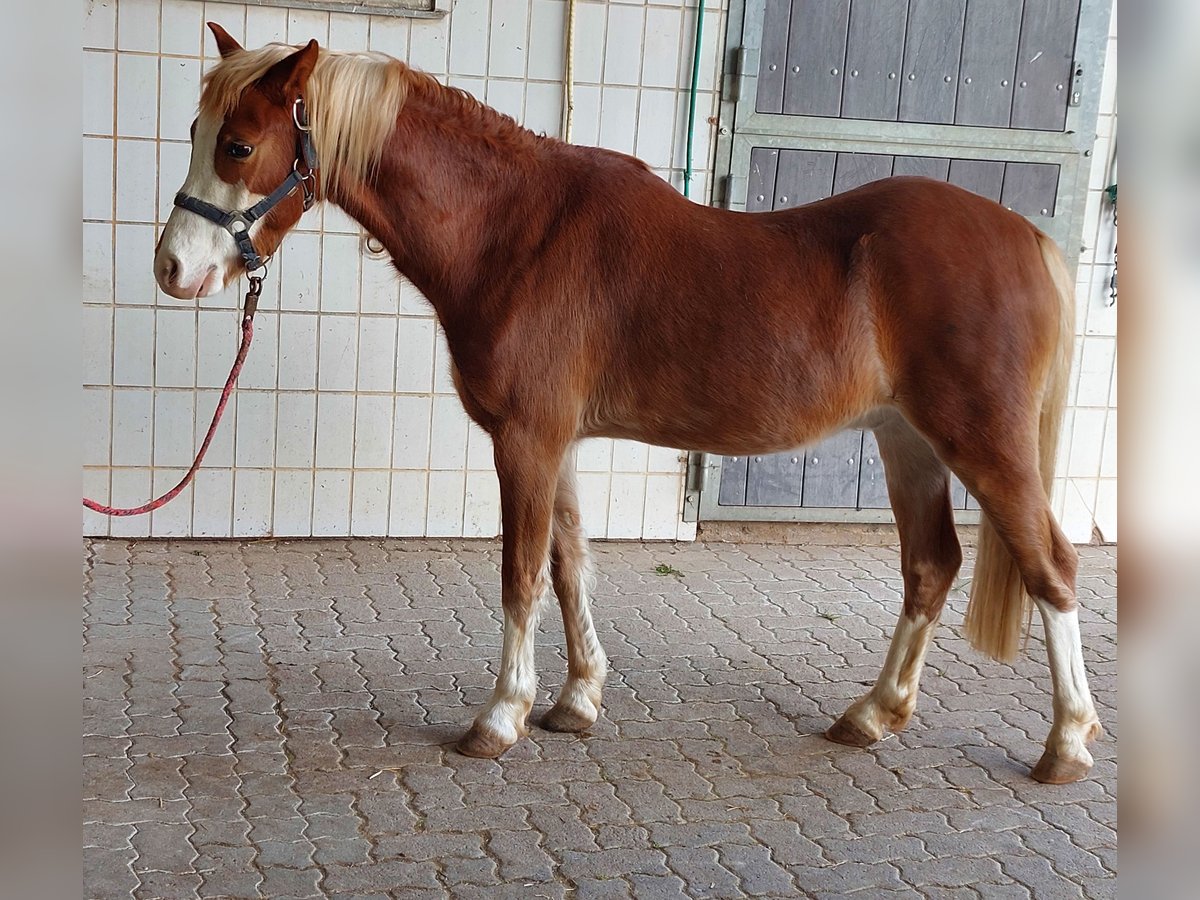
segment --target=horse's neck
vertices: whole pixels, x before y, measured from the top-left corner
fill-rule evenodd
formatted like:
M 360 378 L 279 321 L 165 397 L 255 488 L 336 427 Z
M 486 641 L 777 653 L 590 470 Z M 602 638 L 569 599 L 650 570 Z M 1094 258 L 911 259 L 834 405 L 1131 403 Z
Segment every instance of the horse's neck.
M 477 317 L 484 288 L 502 277 L 495 264 L 528 243 L 538 222 L 545 192 L 530 190 L 532 157 L 522 143 L 537 140 L 531 134 L 514 131 L 510 142 L 496 140 L 490 111 L 467 116 L 462 103 L 449 94 L 443 98 L 435 94 L 410 98 L 380 159 L 378 174 L 372 184 L 350 188 L 334 200 L 369 230 L 386 248 L 399 271 L 425 294 L 448 329 L 456 319 Z

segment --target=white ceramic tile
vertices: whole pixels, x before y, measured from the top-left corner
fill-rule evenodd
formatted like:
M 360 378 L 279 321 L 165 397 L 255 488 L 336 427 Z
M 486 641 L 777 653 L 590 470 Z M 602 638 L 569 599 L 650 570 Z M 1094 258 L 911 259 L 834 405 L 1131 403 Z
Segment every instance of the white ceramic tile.
M 528 35 L 529 0 L 491 0 L 491 24 L 489 46 L 488 72 L 491 77 L 512 78 L 524 78 L 526 53 L 529 46 Z
M 1071 438 L 1071 447 L 1067 470 L 1067 475 L 1072 478 L 1096 478 L 1100 470 L 1100 461 L 1104 438 L 1104 425 L 1107 411 L 1100 409 L 1076 409 Z
M 161 53 L 195 57 L 200 55 L 204 26 L 202 5 L 194 0 L 162 0 L 161 45 Z
M 1118 389 L 1118 364 L 1116 359 L 1114 359 L 1112 384 L 1111 382 L 1108 406 L 1115 409 L 1117 407 Z
M 1105 112 L 1116 110 L 1117 100 L 1117 74 L 1118 70 L 1117 47 L 1117 41 L 1114 37 L 1107 44 L 1105 62 L 1105 69 L 1102 81 L 1099 109 Z
M 468 470 L 486 471 L 495 471 L 494 450 L 491 438 L 483 429 L 473 422 L 468 423 L 468 433 L 467 466 Z
M 677 524 L 682 515 L 679 508 L 681 483 L 678 476 L 670 475 L 648 475 L 646 481 L 645 508 L 640 536 L 645 539 L 654 540 L 675 540 L 677 533 Z
M 153 396 L 150 390 L 138 390 L 118 389 L 113 392 L 113 415 L 112 460 L 114 466 L 150 466 L 151 460 L 153 429 Z M 128 498 L 119 498 L 119 503 L 124 504 Z M 143 497 L 138 503 L 145 502 Z
M 718 45 L 724 45 L 720 40 L 705 40 L 702 47 L 698 84 L 699 91 L 710 92 L 716 88 L 718 76 L 717 55 Z M 691 45 L 691 37 L 695 32 L 695 7 L 683 9 L 681 33 L 688 49 L 680 51 L 678 56 L 680 71 L 678 85 L 690 87 L 692 62 Z M 717 10 L 707 9 L 705 13 L 704 30 L 705 35 L 719 33 L 718 25 L 720 14 Z
M 342 536 L 350 534 L 351 472 L 343 470 L 318 470 L 315 476 L 313 504 L 313 536 Z
M 113 309 L 106 307 L 84 306 L 82 312 L 82 376 L 84 384 L 104 386 L 112 384 L 113 354 Z
M 685 52 L 680 36 L 681 14 L 678 8 L 651 8 L 646 9 L 645 46 L 641 61 L 642 67 L 641 82 L 644 86 L 676 88 L 681 54 L 690 56 L 690 44 Z
M 280 470 L 275 473 L 275 489 L 272 520 L 273 534 L 277 536 L 306 536 L 312 534 L 312 511 L 313 475 L 311 471 L 303 470 Z
M 464 473 L 460 471 L 431 471 L 429 475 L 426 533 L 431 536 L 461 536 L 463 530 L 464 492 Z
M 321 310 L 325 312 L 356 312 L 358 308 L 359 268 L 359 242 L 356 236 L 340 234 L 326 234 L 322 241 Z
M 153 223 L 156 217 L 155 179 L 147 175 L 156 171 L 156 144 L 149 141 L 117 140 L 116 213 L 118 220 Z
M 484 472 L 469 472 L 466 477 L 465 509 L 463 527 L 463 535 L 467 537 L 491 538 L 499 535 L 500 523 L 500 498 L 498 481 L 494 473 Z
M 157 221 L 165 224 L 174 208 L 174 197 L 185 181 L 190 162 L 191 148 L 189 143 L 160 142 L 158 146 L 159 153 L 158 172 L 159 193 L 157 211 Z M 262 304 L 260 299 L 260 308 L 265 308 Z M 264 294 L 271 289 L 267 288 Z
M 120 0 L 117 21 L 117 48 L 123 50 L 141 51 L 153 53 L 159 51 L 159 28 L 160 0 Z
M 287 9 L 251 5 L 246 8 L 245 26 L 246 36 L 246 46 L 254 48 L 269 43 L 287 41 Z
M 200 93 L 200 65 L 198 60 L 190 59 L 162 58 L 161 63 L 161 82 L 159 132 L 160 138 L 164 140 L 190 141 L 190 127 L 196 115 Z
M 410 396 L 400 395 L 395 397 L 394 413 L 392 466 L 401 469 L 427 469 L 429 461 L 430 430 L 432 411 L 432 398 L 427 396 Z
M 637 121 L 637 110 L 638 90 L 631 88 L 615 88 L 605 87 L 602 92 L 599 140 L 600 146 L 610 149 L 632 154 L 635 149 L 635 132 Z
M 152 138 L 156 136 L 158 99 L 158 58 L 119 53 L 117 61 L 117 98 L 116 117 L 117 135 L 124 137 L 139 137 Z
M 112 390 L 88 388 L 83 391 L 83 466 L 108 466 L 110 462 L 112 435 Z
M 523 119 L 524 95 L 525 82 L 519 81 L 492 79 L 488 81 L 486 101 L 489 106 L 519 122 Z
M 401 276 L 400 281 L 400 315 L 405 316 L 411 316 L 431 318 L 435 315 L 432 307 L 424 296 L 411 282 Z
M 1070 456 L 1071 434 L 1073 428 L 1075 411 L 1074 407 L 1068 407 L 1064 413 L 1054 470 L 1057 475 L 1061 476 L 1065 474 Z
M 396 344 L 397 322 L 395 318 L 364 317 L 358 321 L 359 335 L 357 388 L 361 391 L 392 391 L 395 377 Z
M 114 142 L 106 138 L 84 138 L 82 142 L 82 214 L 85 219 L 107 220 L 111 218 L 113 207 L 113 188 Z
M 82 98 L 82 126 L 85 133 L 101 135 L 112 135 L 114 127 L 115 75 L 115 59 L 113 53 L 85 51 L 82 58 L 83 93 Z
M 434 470 L 460 470 L 465 467 L 466 459 L 467 429 L 468 419 L 457 397 L 449 396 L 436 396 L 433 401 L 433 407 L 430 442 L 430 468 Z
M 407 19 L 395 17 L 373 16 L 370 21 L 370 50 L 381 52 L 403 61 L 407 59 L 410 33 L 410 25 Z
M 709 164 L 711 142 L 713 127 L 707 121 L 709 114 L 706 110 L 710 99 L 708 95 L 702 95 L 698 98 L 693 142 L 693 170 L 702 173 L 706 171 Z M 682 94 L 681 99 L 676 108 L 676 132 L 680 137 L 675 143 L 675 166 L 682 169 L 686 167 L 687 146 L 686 141 L 688 113 L 688 104 Z M 702 197 L 707 195 L 697 190 L 692 197 Z
M 388 468 L 391 464 L 394 399 L 391 395 L 360 395 L 357 399 L 354 423 L 354 439 L 353 464 L 355 468 Z
M 444 77 L 448 70 L 449 37 L 451 25 L 451 17 L 447 16 L 438 20 L 421 22 L 419 34 L 411 43 L 407 59 L 408 64 L 435 76 Z
M 1110 542 L 1116 542 L 1118 538 L 1118 492 L 1116 479 L 1101 479 L 1098 486 L 1097 494 L 1095 520 L 1104 540 Z
M 280 308 L 284 311 L 308 311 L 317 309 L 320 279 L 321 245 L 320 237 L 309 233 L 293 231 L 283 239 L 278 259 L 280 286 Z
M 572 143 L 585 146 L 597 146 L 600 142 L 599 133 L 600 111 L 600 88 L 584 84 L 577 84 L 575 90 L 575 107 L 573 119 Z
M 83 39 L 83 46 L 89 48 L 111 49 L 116 46 L 116 8 L 117 0 L 95 0 L 87 4 L 84 14 Z
M 279 320 L 278 314 L 265 313 L 260 310 L 256 317 L 252 350 L 248 355 L 238 381 L 239 389 L 262 389 L 273 390 L 277 389 L 278 357 L 277 347 Z
M 488 30 L 489 9 L 486 3 L 461 4 L 454 12 L 450 38 L 449 58 L 450 74 L 483 76 L 487 74 Z
M 649 457 L 646 471 L 654 473 L 670 474 L 678 476 L 686 470 L 686 452 L 670 448 L 659 447 L 651 445 L 649 449 Z
M 239 4 L 216 2 L 204 2 L 204 22 L 217 22 L 236 40 L 244 46 L 249 46 L 245 38 L 245 22 L 247 7 Z M 205 54 L 214 57 L 218 55 L 210 30 L 206 26 L 204 30 L 205 40 Z
M 355 386 L 357 362 L 357 327 L 355 319 L 349 316 L 324 316 L 320 317 L 320 337 L 318 379 L 318 389 L 325 391 L 353 391 Z
M 323 230 L 326 234 L 333 233 L 345 235 L 353 235 L 355 240 L 355 255 L 361 255 L 361 245 L 360 236 L 363 230 L 361 225 L 338 206 L 331 204 L 326 204 L 324 209 Z
M 112 487 L 111 504 L 118 507 L 129 507 L 143 504 L 149 499 L 152 489 L 150 469 L 138 468 L 136 469 L 113 469 L 111 480 Z M 128 517 L 112 518 L 109 522 L 109 533 L 115 537 L 141 537 L 149 534 L 149 516 L 132 516 Z
M 391 479 L 391 491 L 388 532 L 392 536 L 424 536 L 426 523 L 427 489 L 428 474 L 424 471 L 393 471 Z
M 161 391 L 154 391 L 153 404 L 153 464 L 157 467 L 178 467 L 186 470 L 192 463 L 200 443 L 195 434 L 195 395 L 189 391 Z M 229 427 L 231 423 L 226 421 L 225 427 Z
M 83 496 L 94 500 L 99 503 L 108 503 L 110 470 L 106 467 L 102 469 L 84 469 L 82 484 Z M 82 512 L 82 533 L 86 536 L 104 536 L 108 534 L 110 518 L 84 508 Z
M 234 473 L 234 531 L 236 535 L 252 537 L 267 536 L 272 534 L 272 511 L 274 487 L 274 473 L 267 469 L 236 469 Z
M 167 504 L 149 515 L 150 534 L 155 537 L 186 537 L 192 534 L 194 485 L 188 485 Z M 153 472 L 152 496 L 159 497 L 173 489 L 185 475 L 187 468 L 156 468 Z
M 197 368 L 196 383 L 200 387 L 223 388 L 233 364 L 240 341 L 239 321 L 230 312 L 211 310 L 200 310 L 198 314 Z
M 276 436 L 276 467 L 307 468 L 313 466 L 316 429 L 316 394 L 309 392 L 283 392 L 278 395 Z
M 233 466 L 234 430 L 232 419 L 217 428 L 204 460 L 204 466 L 228 468 Z M 202 437 L 209 428 L 220 397 L 220 390 L 197 390 L 195 394 L 196 419 L 193 433 Z
M 614 473 L 611 478 L 607 531 L 607 537 L 617 539 L 635 538 L 640 536 L 643 525 L 645 502 L 646 476 L 639 474 Z
M 642 33 L 644 26 L 644 11 L 641 7 L 611 5 L 608 14 L 608 26 L 605 43 L 603 76 L 605 84 L 638 85 L 642 56 Z
M 351 468 L 353 464 L 354 418 L 355 399 L 352 395 L 338 394 L 319 394 L 317 405 L 316 468 Z
M 563 107 L 563 92 L 559 85 L 551 83 L 528 82 L 526 89 L 525 109 L 522 124 L 536 133 L 557 137 L 561 134 Z
M 560 82 L 564 76 L 565 53 L 566 4 L 563 0 L 532 0 L 530 23 L 528 67 L 528 78 Z
M 390 490 L 390 473 L 386 471 L 357 471 L 352 476 L 352 504 L 350 533 L 357 536 L 385 536 L 388 532 L 388 521 Z
M 636 155 L 654 167 L 670 167 L 673 144 L 675 132 L 675 93 L 671 91 L 643 90 L 640 95 L 637 130 Z
M 232 532 L 233 498 L 233 484 L 232 469 L 201 469 L 196 475 L 193 491 L 193 535 L 200 537 L 229 537 Z
M 1108 413 L 1105 429 L 1099 474 L 1103 477 L 1116 478 L 1118 474 L 1118 434 L 1117 425 L 1118 413 L 1116 409 L 1111 409 Z
M 613 462 L 614 450 L 614 440 L 607 438 L 589 438 L 579 442 L 577 449 L 576 465 L 577 471 L 606 472 L 611 471 Z
M 155 229 L 152 225 L 118 224 L 115 229 L 115 272 L 114 281 L 116 302 L 124 304 L 154 304 L 157 299 L 157 290 L 152 267 L 156 241 Z M 170 303 L 180 303 L 171 299 Z
M 613 446 L 613 455 L 612 468 L 614 472 L 634 472 L 643 473 L 647 470 L 648 450 L 648 445 L 638 442 L 626 440 L 615 440 Z
M 323 46 L 329 46 L 329 24 L 330 14 L 324 11 L 301 9 L 290 9 L 288 20 L 288 43 L 295 45 L 305 44 L 311 39 L 315 39 Z
M 399 308 L 399 277 L 389 258 L 385 257 L 381 258 L 364 257 L 362 261 L 362 277 L 361 310 L 365 313 L 373 312 L 395 315 Z
M 1068 539 L 1074 543 L 1086 543 L 1091 541 L 1094 524 L 1094 508 L 1097 485 L 1097 479 L 1088 479 L 1070 478 L 1067 483 L 1063 515 L 1060 524 Z
M 487 84 L 487 79 L 458 75 L 451 75 L 448 79 L 448 85 L 457 88 L 467 92 L 474 98 L 482 103 L 486 96 Z
M 589 535 L 597 537 L 607 537 L 607 529 L 611 474 L 605 473 L 580 472 L 577 477 L 577 491 L 580 504 L 580 514 L 584 528 Z
M 369 17 L 360 14 L 348 13 L 330 13 L 329 20 L 328 48 L 335 50 L 356 51 L 364 51 L 368 49 L 368 35 Z
M 1115 340 L 1106 337 L 1086 338 L 1083 342 L 1083 351 L 1079 365 L 1080 371 L 1076 404 L 1083 407 L 1089 406 L 1102 407 L 1107 405 L 1115 354 Z
M 83 222 L 82 227 L 82 300 L 86 303 L 111 303 L 113 299 L 113 242 L 111 225 L 104 223 L 93 223 Z
M 397 356 L 396 392 L 417 393 L 428 393 L 432 391 L 433 383 L 433 363 L 435 340 L 435 326 L 431 320 L 405 319 L 399 325 L 399 348 Z
M 235 464 L 240 467 L 272 468 L 275 456 L 276 410 L 276 397 L 273 392 L 239 391 L 236 400 Z
M 312 390 L 316 387 L 317 317 L 312 315 L 284 313 L 280 315 L 278 349 L 278 377 L 280 390 Z
M 161 387 L 192 387 L 195 383 L 196 338 L 196 313 L 189 309 L 158 308 L 156 313 L 155 368 L 155 385 Z
M 154 351 L 154 311 L 149 309 L 136 309 L 120 308 L 114 312 L 114 333 L 115 347 L 113 371 L 114 375 L 114 384 L 134 386 L 149 386 L 153 384 Z
M 577 83 L 596 84 L 601 83 L 604 60 L 605 43 L 601 38 L 605 34 L 608 6 L 604 4 L 582 2 L 577 4 L 576 14 L 575 74 Z M 590 39 L 582 38 L 590 35 Z

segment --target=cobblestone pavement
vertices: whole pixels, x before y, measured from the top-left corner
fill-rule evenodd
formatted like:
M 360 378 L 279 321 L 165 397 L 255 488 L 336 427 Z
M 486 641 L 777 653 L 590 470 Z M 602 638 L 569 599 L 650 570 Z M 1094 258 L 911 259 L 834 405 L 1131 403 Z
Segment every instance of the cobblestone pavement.
M 966 596 L 956 588 L 928 662 L 919 711 L 907 731 L 865 751 L 830 744 L 819 734 L 877 675 L 899 607 L 898 554 L 893 547 L 800 547 L 741 544 L 596 543 L 595 625 L 612 662 L 601 719 L 586 737 L 538 730 L 496 762 L 464 758 L 451 748 L 491 689 L 501 641 L 497 543 L 463 541 L 133 542 L 97 540 L 86 543 L 84 793 L 85 893 L 91 897 L 521 897 L 923 897 L 1047 898 L 1116 896 L 1116 560 L 1111 548 L 1084 548 L 1080 584 L 1085 655 L 1107 736 L 1093 749 L 1098 762 L 1088 781 L 1061 787 L 1039 786 L 1027 777 L 1048 730 L 1051 699 L 1040 626 L 1035 626 L 1027 655 L 1011 667 L 983 661 L 958 636 Z M 566 672 L 561 620 L 546 608 L 537 653 L 542 682 L 534 722 Z

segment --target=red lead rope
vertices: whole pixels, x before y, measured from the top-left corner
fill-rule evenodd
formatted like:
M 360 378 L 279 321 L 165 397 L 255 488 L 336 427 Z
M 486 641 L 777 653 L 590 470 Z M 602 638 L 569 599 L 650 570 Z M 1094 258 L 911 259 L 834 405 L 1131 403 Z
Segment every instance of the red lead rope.
M 210 445 L 249 350 L 253 335 L 253 320 L 262 284 L 261 277 L 250 276 L 250 285 L 245 298 L 241 342 L 233 365 L 222 391 L 210 425 L 191 467 L 176 486 L 161 496 L 138 507 L 122 508 L 107 506 L 87 498 L 82 499 L 83 506 L 103 515 L 121 517 L 145 514 L 160 508 L 180 494 L 194 478 Z

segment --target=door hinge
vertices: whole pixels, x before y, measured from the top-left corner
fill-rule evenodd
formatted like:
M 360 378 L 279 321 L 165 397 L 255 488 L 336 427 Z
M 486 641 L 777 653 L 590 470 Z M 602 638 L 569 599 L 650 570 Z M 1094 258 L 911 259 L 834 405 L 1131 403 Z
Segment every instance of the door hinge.
M 738 48 L 735 58 L 735 65 L 736 79 L 734 93 L 734 100 L 752 99 L 753 92 L 749 83 L 751 79 L 756 79 L 758 74 L 760 54 L 758 49 L 743 47 Z

